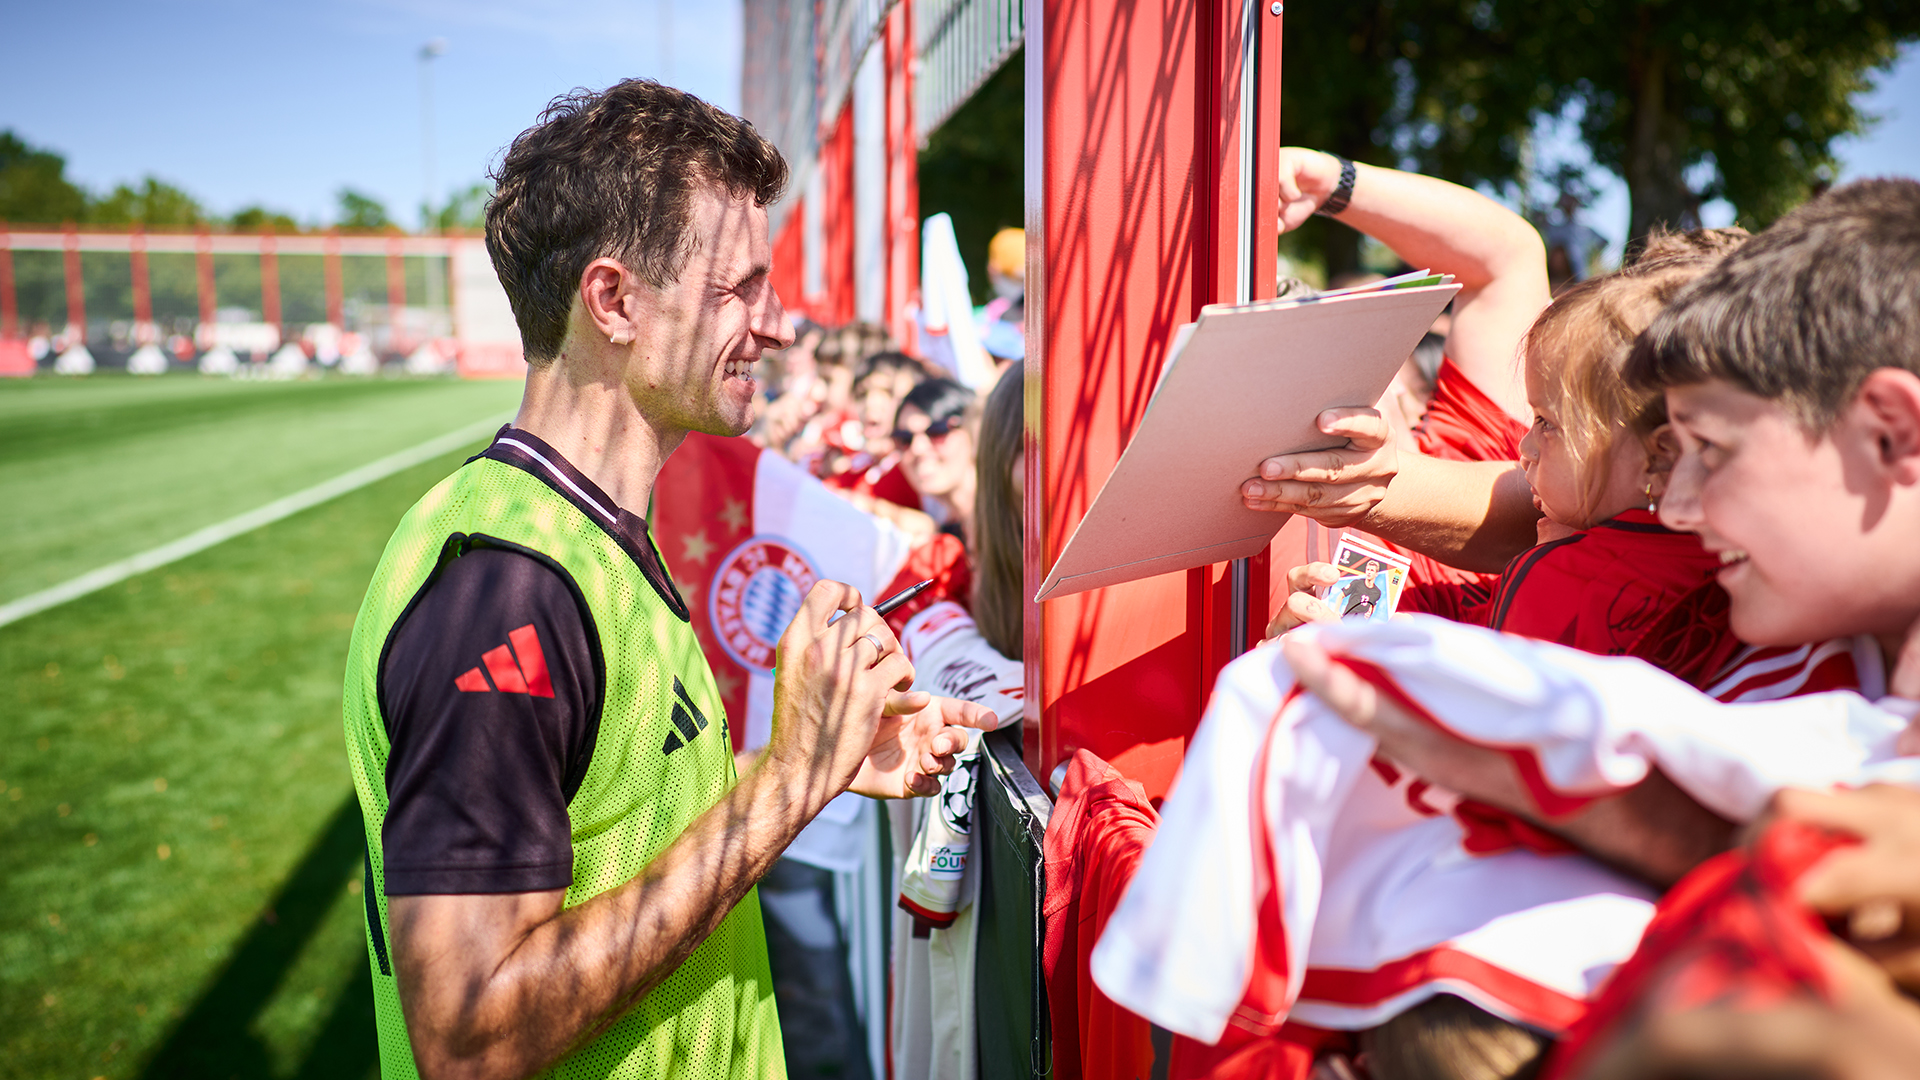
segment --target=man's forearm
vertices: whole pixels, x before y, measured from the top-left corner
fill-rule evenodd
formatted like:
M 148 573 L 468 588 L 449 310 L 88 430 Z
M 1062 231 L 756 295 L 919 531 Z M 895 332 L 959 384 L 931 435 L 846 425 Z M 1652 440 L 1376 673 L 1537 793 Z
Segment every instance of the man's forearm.
M 530 1074 L 598 1034 L 668 976 L 708 937 L 831 795 L 808 789 L 812 782 L 764 758 L 632 881 L 568 910 L 559 910 L 560 892 L 534 895 L 552 898 L 545 912 L 519 912 L 521 929 L 491 963 L 469 962 L 466 980 L 428 979 L 422 969 L 429 961 L 446 962 L 445 952 L 497 937 L 497 926 L 462 925 L 460 920 L 513 917 L 464 897 L 395 898 L 390 906 L 403 1005 L 418 1064 L 424 1076 L 518 1077 Z
M 1656 768 L 1641 783 L 1619 794 L 1599 799 L 1571 817 L 1542 824 L 1598 859 L 1666 889 L 1703 861 L 1729 848 L 1735 827 L 1694 800 Z
M 1491 573 L 1503 570 L 1511 559 L 1534 544 L 1537 513 L 1523 472 L 1516 463 L 1457 462 L 1403 453 L 1398 473 L 1386 494 L 1358 526 L 1368 532 L 1459 569 Z

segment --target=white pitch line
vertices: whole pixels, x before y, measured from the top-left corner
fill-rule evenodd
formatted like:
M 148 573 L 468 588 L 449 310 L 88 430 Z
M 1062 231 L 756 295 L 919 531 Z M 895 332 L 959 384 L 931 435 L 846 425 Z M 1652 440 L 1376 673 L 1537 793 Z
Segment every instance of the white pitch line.
M 210 525 L 174 541 L 99 568 L 55 586 L 0 605 L 0 627 L 197 553 L 220 543 L 312 507 L 459 448 L 484 435 L 489 435 L 515 414 L 509 412 L 461 428 L 383 458 L 224 521 Z

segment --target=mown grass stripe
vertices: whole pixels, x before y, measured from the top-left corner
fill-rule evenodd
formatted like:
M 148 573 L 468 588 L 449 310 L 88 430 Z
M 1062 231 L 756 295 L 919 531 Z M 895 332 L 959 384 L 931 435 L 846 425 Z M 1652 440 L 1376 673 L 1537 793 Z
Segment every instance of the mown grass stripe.
M 380 459 L 221 522 L 210 525 L 177 540 L 109 564 L 52 587 L 0 605 L 1 627 L 205 550 L 220 543 L 312 507 L 449 452 L 494 431 L 514 414 L 508 412 L 477 422 Z

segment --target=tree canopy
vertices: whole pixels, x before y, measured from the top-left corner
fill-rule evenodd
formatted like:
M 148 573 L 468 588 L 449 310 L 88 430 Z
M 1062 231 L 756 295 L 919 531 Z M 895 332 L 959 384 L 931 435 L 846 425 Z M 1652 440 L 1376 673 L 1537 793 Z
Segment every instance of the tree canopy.
M 56 225 L 67 223 L 183 227 L 210 224 L 247 232 L 299 233 L 318 224 L 304 226 L 288 213 L 255 203 L 224 216 L 211 213 L 190 192 L 151 175 L 133 183 L 121 183 L 98 197 L 66 176 L 66 158 L 51 149 L 33 146 L 12 130 L 0 130 L 0 220 L 17 224 Z M 351 229 L 391 229 L 396 227 L 385 205 L 373 196 L 349 187 L 336 193 L 338 226 Z M 447 204 L 429 215 L 436 228 L 478 228 L 484 224 L 484 209 L 492 191 L 486 185 L 476 184 L 451 196 Z
M 341 188 L 336 196 L 338 206 L 337 223 L 343 228 L 366 229 L 381 229 L 392 224 L 387 210 L 383 203 L 372 197 L 351 188 Z
M 1378 164 L 1413 168 L 1465 183 L 1501 186 L 1528 179 L 1529 134 L 1542 117 L 1574 117 L 1595 163 L 1626 180 L 1631 206 L 1628 236 L 1641 237 L 1655 222 L 1693 226 L 1703 202 L 1724 197 L 1745 225 L 1764 226 L 1834 177 L 1833 141 L 1870 123 L 1853 102 L 1907 42 L 1920 36 L 1920 6 L 1902 0 L 1393 0 L 1340 6 L 1294 5 L 1288 12 L 1283 73 L 1283 138 Z M 1329 272 L 1352 268 L 1357 248 L 1350 232 L 1318 225 Z
M 105 197 L 93 203 L 86 220 L 98 224 L 138 224 L 150 226 L 188 226 L 200 224 L 208 218 L 205 211 L 194 198 L 183 190 L 149 176 L 137 186 L 118 185 Z
M 65 158 L 51 151 L 30 146 L 11 130 L 0 131 L 0 220 L 23 222 L 57 222 L 83 219 L 86 215 L 88 199 L 85 191 L 65 178 Z

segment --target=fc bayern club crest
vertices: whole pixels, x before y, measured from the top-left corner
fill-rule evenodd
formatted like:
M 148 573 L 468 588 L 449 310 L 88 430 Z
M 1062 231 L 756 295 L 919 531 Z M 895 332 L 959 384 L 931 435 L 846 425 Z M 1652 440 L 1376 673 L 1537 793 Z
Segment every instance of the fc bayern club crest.
M 721 560 L 710 588 L 710 617 L 714 632 L 730 656 L 743 667 L 763 671 L 773 670 L 777 643 L 819 575 L 796 543 L 772 534 L 760 534 L 739 545 Z

